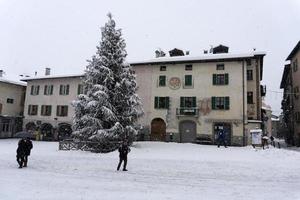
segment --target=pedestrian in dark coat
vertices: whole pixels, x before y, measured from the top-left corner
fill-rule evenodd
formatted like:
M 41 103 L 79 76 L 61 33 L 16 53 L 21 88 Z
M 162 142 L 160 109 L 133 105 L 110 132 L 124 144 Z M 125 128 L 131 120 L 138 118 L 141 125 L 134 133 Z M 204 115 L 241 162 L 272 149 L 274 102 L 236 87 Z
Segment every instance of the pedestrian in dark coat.
M 127 155 L 130 151 L 130 147 L 129 149 L 127 142 L 125 142 L 119 147 L 118 152 L 119 150 L 119 163 L 117 169 L 118 170 L 119 170 L 123 161 L 124 161 L 123 167 L 123 171 L 127 171 L 126 167 L 127 165 Z
M 223 129 L 220 129 L 218 133 L 218 149 L 222 143 L 226 149 L 227 147 L 226 142 L 225 133 Z
M 30 156 L 31 150 L 33 147 L 32 140 L 31 142 L 30 138 L 28 138 L 25 140 L 26 146 L 25 151 L 24 162 L 24 166 L 22 167 L 27 167 L 28 159 L 29 154 Z
M 19 168 L 22 168 L 23 167 L 25 154 L 26 148 L 26 143 L 24 139 L 21 139 L 18 143 L 17 154 L 16 156 L 18 164 L 19 164 Z

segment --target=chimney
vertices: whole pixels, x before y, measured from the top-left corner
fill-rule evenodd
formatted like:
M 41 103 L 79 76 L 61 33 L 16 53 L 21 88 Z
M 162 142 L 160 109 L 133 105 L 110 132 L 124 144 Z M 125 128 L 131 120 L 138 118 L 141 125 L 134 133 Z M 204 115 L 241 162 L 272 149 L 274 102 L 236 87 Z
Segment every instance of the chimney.
M 37 71 L 35 71 L 35 76 L 37 76 Z
M 51 69 L 49 68 L 45 68 L 45 76 L 51 75 L 50 74 Z
M 208 54 L 208 50 L 204 50 L 204 54 Z
M 190 53 L 190 51 L 186 51 L 186 55 L 189 55 Z
M 4 71 L 2 70 L 0 70 L 0 77 L 3 77 Z

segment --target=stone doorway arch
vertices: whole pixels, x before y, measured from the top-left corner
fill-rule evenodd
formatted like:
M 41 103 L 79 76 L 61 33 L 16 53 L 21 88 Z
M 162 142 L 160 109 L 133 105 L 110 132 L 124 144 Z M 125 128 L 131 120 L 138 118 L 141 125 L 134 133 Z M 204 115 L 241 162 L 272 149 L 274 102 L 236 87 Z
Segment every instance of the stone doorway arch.
M 47 123 L 43 123 L 41 126 L 40 130 L 41 130 L 42 139 L 47 141 L 51 141 L 54 140 L 53 130 L 53 126 L 51 124 Z
M 154 141 L 165 141 L 166 139 L 166 124 L 163 119 L 159 118 L 156 118 L 152 120 L 151 125 L 151 132 L 150 139 Z

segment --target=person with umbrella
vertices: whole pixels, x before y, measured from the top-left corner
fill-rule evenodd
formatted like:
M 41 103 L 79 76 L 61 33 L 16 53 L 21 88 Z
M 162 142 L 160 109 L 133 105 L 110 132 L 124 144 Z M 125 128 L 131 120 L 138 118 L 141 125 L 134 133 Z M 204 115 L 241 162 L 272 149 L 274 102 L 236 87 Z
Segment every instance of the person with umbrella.
M 29 137 L 27 137 L 25 141 L 26 146 L 25 147 L 24 163 L 24 166 L 22 167 L 27 167 L 28 159 L 29 154 L 30 156 L 31 150 L 33 147 L 32 141 L 31 141 Z
M 19 164 L 19 168 L 22 168 L 24 164 L 25 153 L 26 149 L 26 143 L 24 139 L 22 138 L 18 143 L 17 154 L 16 156 L 18 164 Z

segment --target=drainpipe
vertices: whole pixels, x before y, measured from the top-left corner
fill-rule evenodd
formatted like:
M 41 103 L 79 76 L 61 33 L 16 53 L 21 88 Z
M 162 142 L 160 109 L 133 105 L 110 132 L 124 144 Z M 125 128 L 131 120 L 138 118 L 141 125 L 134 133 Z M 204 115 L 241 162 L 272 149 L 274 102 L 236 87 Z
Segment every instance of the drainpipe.
M 245 130 L 245 79 L 244 75 L 245 71 L 244 66 L 245 60 L 243 60 L 242 63 L 242 85 L 243 95 L 242 93 L 243 97 L 243 146 L 247 145 L 246 144 L 246 140 L 245 142 L 246 139 Z

